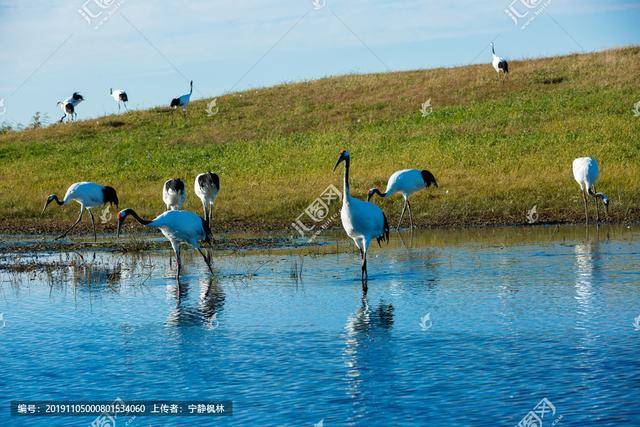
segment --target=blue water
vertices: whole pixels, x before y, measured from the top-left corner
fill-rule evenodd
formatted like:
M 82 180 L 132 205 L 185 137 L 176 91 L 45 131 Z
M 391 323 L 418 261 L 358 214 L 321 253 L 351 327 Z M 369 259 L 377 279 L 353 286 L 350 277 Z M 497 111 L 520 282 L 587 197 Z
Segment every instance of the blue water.
M 95 417 L 31 418 L 9 416 L 9 402 L 14 399 L 171 400 L 233 400 L 233 416 L 220 418 L 119 417 L 115 425 L 147 426 L 152 425 L 443 425 L 514 426 L 545 397 L 556 410 L 545 414 L 542 425 L 640 425 L 640 332 L 633 323 L 640 314 L 640 236 L 635 230 L 617 232 L 613 238 L 572 236 L 518 239 L 518 228 L 483 240 L 444 236 L 437 244 L 425 237 L 405 248 L 395 235 L 391 246 L 372 249 L 369 265 L 369 291 L 364 299 L 359 283 L 359 265 L 356 253 L 301 255 L 288 250 L 246 255 L 218 254 L 214 259 L 216 274 L 211 278 L 197 253 L 187 259 L 179 294 L 166 251 L 140 256 L 85 252 L 80 255 L 93 267 L 62 267 L 34 273 L 0 272 L 0 312 L 5 323 L 0 322 L 0 425 L 89 425 Z M 73 254 L 39 254 L 40 261 L 68 262 L 79 258 Z M 293 273 L 302 264 L 301 280 Z

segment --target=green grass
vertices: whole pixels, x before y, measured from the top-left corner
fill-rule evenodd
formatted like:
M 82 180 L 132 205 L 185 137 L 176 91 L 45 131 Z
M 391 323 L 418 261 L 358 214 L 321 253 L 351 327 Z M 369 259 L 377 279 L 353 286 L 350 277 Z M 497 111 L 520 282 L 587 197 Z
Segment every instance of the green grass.
M 219 173 L 222 187 L 214 213 L 217 228 L 286 228 L 330 183 L 340 185 L 343 170 L 331 171 L 341 148 L 350 150 L 352 158 L 352 190 L 356 196 L 365 197 L 368 187 L 383 186 L 393 170 L 410 167 L 430 169 L 437 178 L 441 188 L 416 194 L 411 201 L 417 224 L 443 226 L 526 223 L 526 211 L 537 204 L 541 222 L 583 221 L 581 196 L 571 174 L 571 160 L 587 154 L 599 160 L 601 171 L 599 190 L 609 194 L 611 217 L 618 222 L 640 220 L 640 117 L 634 117 L 632 107 L 640 98 L 640 46 L 596 53 L 512 62 L 512 73 L 507 82 L 500 83 L 490 65 L 336 77 L 232 94 L 218 98 L 219 113 L 211 118 L 206 114 L 207 99 L 191 103 L 187 116 L 161 108 L 0 135 L 0 213 L 9 226 L 32 224 L 40 228 L 39 212 L 48 193 L 64 193 L 70 183 L 87 179 L 116 187 L 123 207 L 132 207 L 148 217 L 165 209 L 161 199 L 162 182 L 171 176 L 186 179 L 190 191 L 195 174 L 209 170 Z M 55 224 L 75 218 L 75 208 L 53 209 L 45 215 Z M 398 197 L 380 202 L 393 224 L 397 219 L 402 205 Z M 426 118 L 420 114 L 420 105 L 430 97 L 434 112 Z M 186 207 L 199 211 L 200 203 L 191 190 Z

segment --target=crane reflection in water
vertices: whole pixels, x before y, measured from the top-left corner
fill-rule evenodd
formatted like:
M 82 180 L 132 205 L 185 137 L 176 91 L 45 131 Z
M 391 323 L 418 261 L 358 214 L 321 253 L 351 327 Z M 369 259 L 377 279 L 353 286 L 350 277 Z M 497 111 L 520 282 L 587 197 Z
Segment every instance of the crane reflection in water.
M 394 306 L 381 300 L 374 309 L 370 308 L 366 294 L 363 294 L 360 305 L 354 313 L 348 318 L 343 335 L 345 345 L 343 354 L 346 371 L 345 379 L 346 383 L 346 391 L 349 397 L 353 402 L 356 413 L 365 412 L 369 393 L 367 389 L 367 377 L 386 376 L 392 370 L 392 366 L 396 363 L 395 349 L 387 343 L 391 337 L 391 332 L 394 322 Z M 375 390 L 371 390 L 371 395 L 376 395 Z

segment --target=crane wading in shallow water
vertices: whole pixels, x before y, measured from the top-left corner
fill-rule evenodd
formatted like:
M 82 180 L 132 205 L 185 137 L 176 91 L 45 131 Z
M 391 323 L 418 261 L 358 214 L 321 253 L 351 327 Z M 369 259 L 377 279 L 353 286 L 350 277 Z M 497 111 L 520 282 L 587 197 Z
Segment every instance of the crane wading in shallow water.
M 181 250 L 180 245 L 184 243 L 198 250 L 208 267 L 210 272 L 213 273 L 210 254 L 204 255 L 200 242 L 211 243 L 211 235 L 209 227 L 205 220 L 193 212 L 180 210 L 169 210 L 161 214 L 152 220 L 147 220 L 143 219 L 132 209 L 125 209 L 117 213 L 117 235 L 119 238 L 121 227 L 127 217 L 131 216 L 138 222 L 145 226 L 159 229 L 171 244 L 177 260 L 177 272 L 176 279 L 179 281 L 182 265 L 180 254 Z
M 114 204 L 118 208 L 118 199 L 116 191 L 114 188 L 91 182 L 79 182 L 71 185 L 68 189 L 62 201 L 61 202 L 56 194 L 52 194 L 48 197 L 41 214 L 43 214 L 50 203 L 55 202 L 59 205 L 65 205 L 73 201 L 75 201 L 80 204 L 80 215 L 74 224 L 66 231 L 61 235 L 56 238 L 56 240 L 65 237 L 81 220 L 85 209 L 89 212 L 93 228 L 94 242 L 97 238 L 94 217 L 91 209 L 97 207 L 104 205 L 107 203 Z
M 604 193 L 596 192 L 595 185 L 597 183 L 599 176 L 599 170 L 597 161 L 590 157 L 580 157 L 573 160 L 572 168 L 575 181 L 579 184 L 583 198 L 585 211 L 585 220 L 587 225 L 589 220 L 588 216 L 587 195 L 593 196 L 596 209 L 596 222 L 600 221 L 599 216 L 598 199 L 602 200 L 605 210 L 605 214 L 608 218 L 608 211 L 609 199 Z
M 351 196 L 349 182 L 350 156 L 348 151 L 342 150 L 336 163 L 333 169 L 335 171 L 338 166 L 341 162 L 345 162 L 343 204 L 341 210 L 341 221 L 344 229 L 347 234 L 354 242 L 360 253 L 362 261 L 361 272 L 361 278 L 363 293 L 367 292 L 368 273 L 367 272 L 367 254 L 369 245 L 373 239 L 376 239 L 379 245 L 381 241 L 389 242 L 389 228 L 387 218 L 379 207 L 372 203 L 361 200 Z
M 427 188 L 432 185 L 439 187 L 433 174 L 427 170 L 409 169 L 394 172 L 388 180 L 386 189 L 383 194 L 376 188 L 372 188 L 368 193 L 368 201 L 376 194 L 382 198 L 389 197 L 396 193 L 401 193 L 404 199 L 404 204 L 397 228 L 399 229 L 406 209 L 409 209 L 410 227 L 414 228 L 411 208 L 409 200 L 409 196 L 422 189 Z

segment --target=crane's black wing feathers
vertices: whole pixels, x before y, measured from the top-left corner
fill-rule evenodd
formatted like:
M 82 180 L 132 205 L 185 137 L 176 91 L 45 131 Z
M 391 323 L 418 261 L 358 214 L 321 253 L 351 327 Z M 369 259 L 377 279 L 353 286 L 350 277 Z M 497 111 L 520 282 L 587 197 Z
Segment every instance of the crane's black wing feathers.
M 170 179 L 172 180 L 168 180 L 166 184 L 166 188 L 178 193 L 184 192 L 185 186 L 184 182 L 180 179 Z
M 198 183 L 200 187 L 204 188 L 208 188 L 212 187 L 220 190 L 220 183 L 219 176 L 214 173 L 209 172 L 198 177 Z
M 437 189 L 438 185 L 437 182 L 433 174 L 427 170 L 422 170 L 421 174 L 426 188 L 433 184 Z
M 381 241 L 385 241 L 387 244 L 389 241 L 389 226 L 387 218 L 385 214 L 383 213 L 384 222 L 382 235 L 378 236 L 376 239 L 379 246 L 381 247 Z

